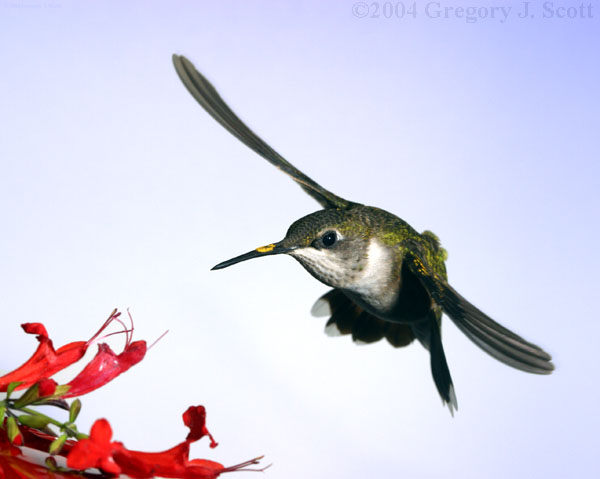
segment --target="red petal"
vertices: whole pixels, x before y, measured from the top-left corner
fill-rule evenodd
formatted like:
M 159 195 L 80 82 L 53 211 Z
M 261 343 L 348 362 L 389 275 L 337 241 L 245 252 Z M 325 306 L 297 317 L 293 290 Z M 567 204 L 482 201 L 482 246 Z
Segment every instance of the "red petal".
M 121 354 L 116 355 L 107 344 L 98 344 L 98 353 L 74 379 L 68 383 L 70 387 L 69 391 L 63 396 L 64 398 L 80 396 L 90 392 L 106 384 L 139 362 L 145 357 L 146 349 L 146 341 L 136 341 L 127 346 Z
M 91 428 L 90 435 L 90 440 L 98 446 L 103 448 L 107 448 L 110 444 L 113 432 L 109 422 L 103 418 L 95 421 Z
M 118 475 L 121 473 L 121 469 L 114 461 L 112 457 L 108 457 L 110 458 L 104 458 L 98 463 L 97 467 L 106 472 L 112 474 Z
M 93 446 L 92 442 L 88 439 L 82 439 L 75 443 L 72 448 L 67 457 L 67 466 L 74 469 L 83 470 L 88 468 L 95 467 L 98 459 L 95 448 Z
M 211 442 L 210 447 L 214 448 L 218 445 L 206 427 L 206 412 L 204 406 L 190 406 L 183 414 L 183 420 L 185 425 L 191 429 L 186 438 L 189 441 L 196 441 L 207 435 L 210 437 Z
M 26 333 L 40 335 L 46 338 L 49 336 L 45 327 L 42 323 L 23 323 L 21 326 Z
M 190 406 L 182 415 L 184 423 L 190 430 L 186 439 L 188 440 L 195 441 L 207 434 L 206 424 L 206 412 L 204 407 L 200 405 L 201 406 Z

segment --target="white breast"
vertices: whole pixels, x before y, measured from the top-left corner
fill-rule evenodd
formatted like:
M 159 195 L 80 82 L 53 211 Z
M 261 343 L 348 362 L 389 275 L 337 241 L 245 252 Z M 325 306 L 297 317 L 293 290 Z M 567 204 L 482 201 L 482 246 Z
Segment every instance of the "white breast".
M 392 278 L 393 270 L 393 259 L 391 251 L 380 243 L 375 239 L 371 239 L 367 251 L 367 257 L 366 264 L 361 274 L 357 276 L 354 286 L 351 288 L 352 292 L 362 297 L 363 301 L 370 304 L 375 308 L 379 310 L 385 310 L 392 306 L 397 296 L 397 288 L 393 288 L 393 295 L 389 284 L 399 281 L 399 278 Z

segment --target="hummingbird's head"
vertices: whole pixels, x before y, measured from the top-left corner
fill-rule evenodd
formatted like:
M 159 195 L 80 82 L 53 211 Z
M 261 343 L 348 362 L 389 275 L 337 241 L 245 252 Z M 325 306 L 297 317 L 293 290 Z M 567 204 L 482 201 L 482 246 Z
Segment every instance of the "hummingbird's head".
M 249 259 L 276 254 L 288 254 L 301 263 L 315 278 L 332 287 L 343 288 L 350 287 L 362 274 L 367 262 L 369 246 L 372 233 L 367 217 L 354 210 L 325 209 L 316 212 L 299 219 L 290 226 L 285 237 L 282 241 L 257 248 L 247 253 L 216 265 L 213 269 L 221 269 Z

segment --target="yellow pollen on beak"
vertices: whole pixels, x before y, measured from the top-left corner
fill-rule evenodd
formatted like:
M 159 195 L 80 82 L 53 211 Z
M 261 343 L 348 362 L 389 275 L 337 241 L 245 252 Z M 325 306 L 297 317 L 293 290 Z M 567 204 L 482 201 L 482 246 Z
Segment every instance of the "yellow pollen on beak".
M 260 248 L 256 248 L 256 251 L 260 253 L 266 253 L 271 251 L 275 248 L 275 244 L 269 244 L 269 245 L 258 247 Z

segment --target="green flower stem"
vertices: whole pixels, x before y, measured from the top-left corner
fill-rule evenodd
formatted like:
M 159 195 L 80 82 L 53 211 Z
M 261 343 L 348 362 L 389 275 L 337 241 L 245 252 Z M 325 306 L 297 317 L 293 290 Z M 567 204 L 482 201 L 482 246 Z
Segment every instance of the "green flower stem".
M 28 414 L 37 416 L 42 418 L 46 420 L 50 423 L 58 427 L 62 430 L 66 432 L 70 437 L 74 437 L 78 440 L 83 439 L 87 439 L 90 437 L 85 434 L 71 428 L 68 424 L 60 422 L 54 419 L 39 412 L 34 410 L 27 407 L 22 407 L 17 409 Z

